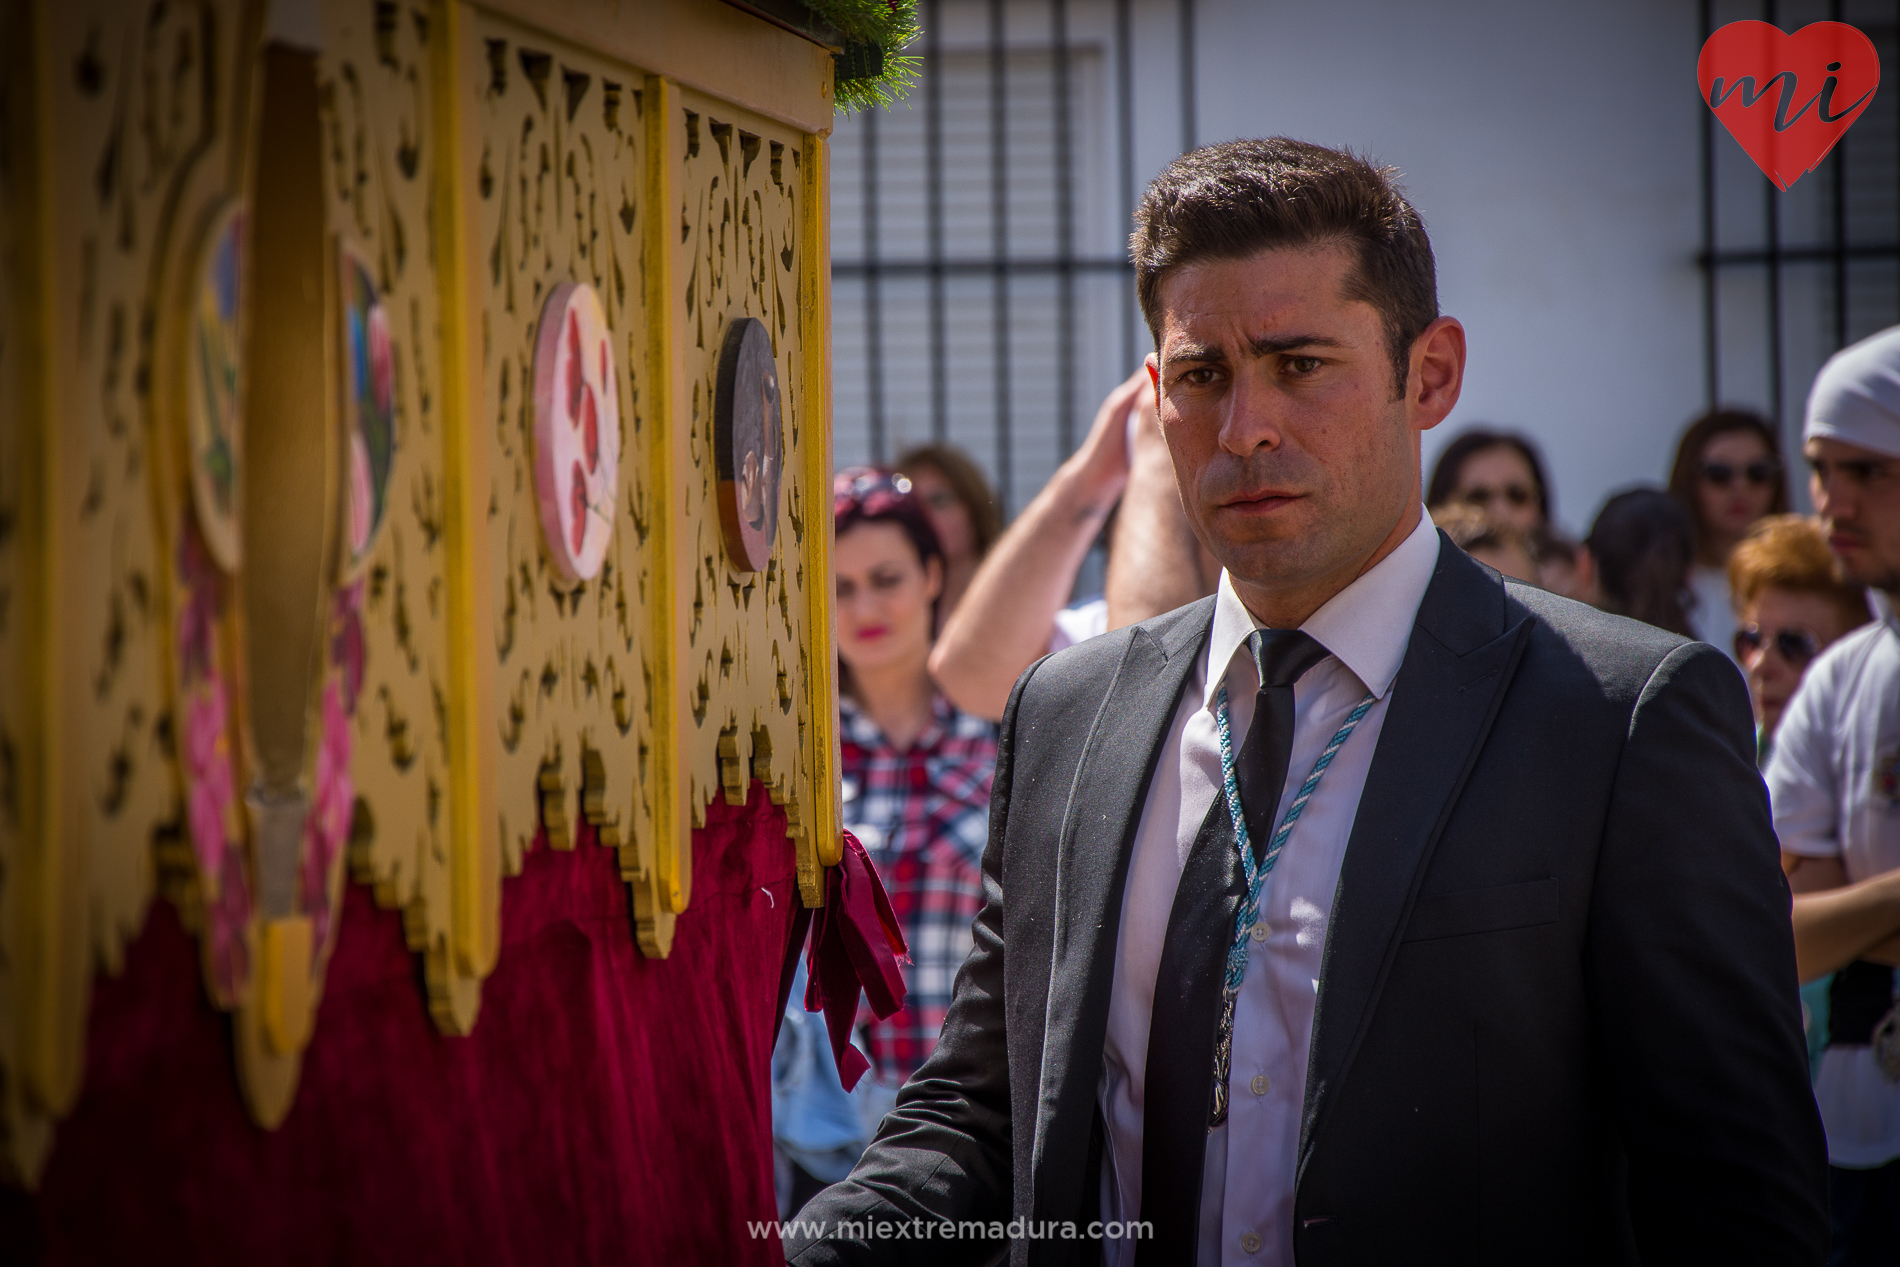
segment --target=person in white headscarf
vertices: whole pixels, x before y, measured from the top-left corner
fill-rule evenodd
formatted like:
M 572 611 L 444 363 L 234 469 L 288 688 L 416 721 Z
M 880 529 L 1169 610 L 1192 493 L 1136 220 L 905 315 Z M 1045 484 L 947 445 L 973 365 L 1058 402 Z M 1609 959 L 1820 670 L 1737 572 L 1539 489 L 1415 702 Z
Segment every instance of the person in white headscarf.
M 1798 969 L 1804 983 L 1833 974 L 1824 1009 L 1813 1009 L 1829 1043 L 1816 1070 L 1815 1092 L 1827 1133 L 1834 1246 L 1829 1263 L 1900 1263 L 1900 1008 L 1895 1008 L 1895 965 L 1900 965 L 1900 628 L 1891 607 L 1900 590 L 1900 326 L 1843 349 L 1824 366 L 1811 390 L 1803 435 L 1814 503 L 1844 579 L 1885 594 L 1883 618 L 1841 638 L 1816 659 L 1785 709 L 1767 772 L 1774 821 L 1791 887 Z

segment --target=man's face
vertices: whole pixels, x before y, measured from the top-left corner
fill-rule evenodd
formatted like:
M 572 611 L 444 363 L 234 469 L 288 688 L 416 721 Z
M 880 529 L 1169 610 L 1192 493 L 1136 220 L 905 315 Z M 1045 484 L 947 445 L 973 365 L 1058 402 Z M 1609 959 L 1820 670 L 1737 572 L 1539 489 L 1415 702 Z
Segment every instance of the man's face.
M 1420 502 L 1419 437 L 1455 404 L 1463 359 L 1462 328 L 1442 317 L 1413 345 L 1409 383 L 1397 395 L 1379 311 L 1340 294 L 1355 261 L 1348 248 L 1324 246 L 1269 250 L 1241 260 L 1213 260 L 1183 265 L 1164 277 L 1158 290 L 1160 337 L 1155 372 L 1161 425 L 1173 459 L 1184 507 L 1197 535 L 1234 577 L 1244 599 L 1256 606 L 1248 590 L 1336 592 L 1362 571 Z
M 1900 459 L 1833 439 L 1810 439 L 1804 449 L 1811 468 L 1811 491 L 1817 514 L 1822 518 L 1830 545 L 1847 580 L 1900 595 Z

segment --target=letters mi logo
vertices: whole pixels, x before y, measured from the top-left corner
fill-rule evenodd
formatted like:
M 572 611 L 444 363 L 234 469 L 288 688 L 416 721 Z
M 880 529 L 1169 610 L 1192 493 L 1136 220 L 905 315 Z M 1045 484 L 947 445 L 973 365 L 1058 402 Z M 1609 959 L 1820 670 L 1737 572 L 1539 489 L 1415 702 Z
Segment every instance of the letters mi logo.
M 1879 56 L 1870 40 L 1853 26 L 1836 22 L 1815 22 L 1790 35 L 1763 21 L 1738 21 L 1717 29 L 1704 44 L 1697 65 L 1702 99 L 1776 187 L 1784 191 L 1821 162 L 1873 99 L 1880 78 Z

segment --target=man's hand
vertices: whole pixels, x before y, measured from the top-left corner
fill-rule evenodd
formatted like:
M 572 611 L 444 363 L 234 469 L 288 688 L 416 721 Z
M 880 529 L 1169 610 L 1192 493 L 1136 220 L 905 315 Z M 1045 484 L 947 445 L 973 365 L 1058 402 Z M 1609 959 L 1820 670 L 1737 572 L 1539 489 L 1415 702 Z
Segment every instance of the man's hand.
M 1159 427 L 1152 385 L 1146 379 L 1128 424 L 1129 473 L 1110 547 L 1105 584 L 1108 629 L 1117 629 L 1174 609 L 1214 592 L 1220 567 L 1194 535 L 1181 504 L 1172 460 Z
M 1129 474 L 1128 418 L 1138 399 L 1152 387 L 1144 367 L 1105 398 L 1085 440 L 993 546 L 938 638 L 929 667 L 942 691 L 962 710 L 994 720 L 1000 718 L 1015 681 L 1027 667 L 1048 650 L 1057 613 L 1067 602 L 1080 566 L 1126 485 Z

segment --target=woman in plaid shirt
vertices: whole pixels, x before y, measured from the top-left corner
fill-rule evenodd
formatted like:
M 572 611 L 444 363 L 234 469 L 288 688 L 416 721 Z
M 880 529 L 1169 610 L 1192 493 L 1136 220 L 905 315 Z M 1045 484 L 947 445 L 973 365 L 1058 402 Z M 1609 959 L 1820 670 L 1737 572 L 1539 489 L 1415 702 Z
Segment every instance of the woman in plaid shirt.
M 911 951 L 903 970 L 907 991 L 904 1007 L 881 1023 L 862 1010 L 859 1036 L 872 1067 L 848 1098 L 822 1042 L 822 1019 L 802 1013 L 803 966 L 792 988 L 780 1042 L 787 1071 L 774 1077 L 774 1137 L 785 1174 L 782 1208 L 796 1209 L 814 1189 L 843 1176 L 892 1104 L 896 1091 L 937 1045 L 956 974 L 972 946 L 972 923 L 982 903 L 980 860 L 985 843 L 997 738 L 994 724 L 959 711 L 939 693 L 926 670 L 944 574 L 942 550 L 921 503 L 905 477 L 863 467 L 842 471 L 834 481 L 836 611 L 841 672 L 840 715 L 843 826 L 859 839 L 879 873 Z M 811 1027 L 808 1059 L 793 1059 L 800 1025 Z M 838 1145 L 853 1108 L 861 1130 L 855 1142 Z
M 905 1007 L 886 1021 L 869 1021 L 861 1028 L 877 1081 L 892 1092 L 930 1055 L 941 1030 L 956 973 L 971 949 L 971 925 L 982 903 L 980 860 L 986 841 L 996 738 L 993 724 L 956 710 L 937 690 L 927 671 L 936 602 L 943 590 L 942 550 L 921 503 L 904 477 L 856 467 L 837 476 L 834 486 L 836 608 L 841 675 L 840 710 L 843 823 L 864 845 L 886 886 L 910 949 Z

